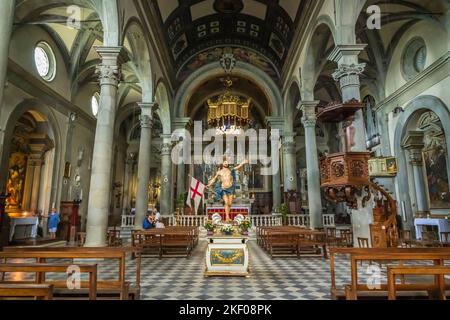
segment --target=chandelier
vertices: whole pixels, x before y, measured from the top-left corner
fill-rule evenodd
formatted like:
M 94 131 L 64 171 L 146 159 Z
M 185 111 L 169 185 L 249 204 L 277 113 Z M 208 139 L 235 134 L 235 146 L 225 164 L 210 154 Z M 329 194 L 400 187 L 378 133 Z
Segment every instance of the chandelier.
M 249 124 L 249 110 L 251 102 L 251 99 L 244 99 L 237 95 L 232 94 L 231 89 L 233 82 L 229 77 L 224 81 L 225 85 L 225 92 L 216 99 L 210 99 L 207 101 L 208 109 L 208 125 L 212 128 L 216 128 L 218 134 L 239 134 L 243 128 Z

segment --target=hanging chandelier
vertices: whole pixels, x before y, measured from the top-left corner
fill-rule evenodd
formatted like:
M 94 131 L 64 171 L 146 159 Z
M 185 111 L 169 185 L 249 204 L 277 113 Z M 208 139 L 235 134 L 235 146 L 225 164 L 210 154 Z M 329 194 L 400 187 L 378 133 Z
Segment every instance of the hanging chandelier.
M 249 110 L 251 102 L 251 99 L 244 99 L 237 95 L 232 94 L 231 88 L 234 82 L 231 79 L 227 78 L 225 81 L 225 92 L 216 99 L 210 99 L 207 101 L 208 109 L 208 124 L 210 128 L 216 128 L 218 134 L 240 134 L 243 128 L 249 124 Z
M 245 99 L 238 95 L 232 93 L 233 80 L 230 76 L 232 70 L 236 64 L 236 60 L 232 54 L 225 54 L 220 61 L 223 68 L 228 75 L 226 79 L 222 80 L 225 87 L 225 92 L 215 99 L 210 99 L 207 101 L 208 111 L 208 126 L 211 128 L 215 128 L 218 134 L 240 134 L 243 128 L 247 126 L 250 122 L 249 111 L 251 103 L 251 99 Z

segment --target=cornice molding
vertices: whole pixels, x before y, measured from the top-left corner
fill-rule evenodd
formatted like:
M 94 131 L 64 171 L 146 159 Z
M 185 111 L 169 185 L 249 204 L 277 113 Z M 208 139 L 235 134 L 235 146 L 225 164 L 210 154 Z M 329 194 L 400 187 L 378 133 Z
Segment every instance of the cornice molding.
M 417 92 L 423 92 L 449 76 L 450 72 L 450 50 L 414 78 L 402 86 L 378 104 L 376 110 L 388 113 L 392 112 L 397 106 L 403 105 L 417 96 Z M 435 79 L 435 77 L 439 76 L 438 72 L 445 68 L 447 68 L 439 78 Z M 416 93 L 411 94 L 412 90 Z

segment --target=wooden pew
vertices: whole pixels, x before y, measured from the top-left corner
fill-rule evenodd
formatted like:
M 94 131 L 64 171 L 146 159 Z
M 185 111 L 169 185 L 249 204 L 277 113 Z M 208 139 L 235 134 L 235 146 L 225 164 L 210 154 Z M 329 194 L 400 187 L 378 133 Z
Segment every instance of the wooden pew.
M 53 300 L 53 285 L 49 284 L 0 284 L 0 299 L 20 299 L 31 298 L 39 300 Z
M 33 259 L 38 263 L 46 263 L 47 259 L 66 260 L 82 259 L 95 260 L 102 259 L 116 261 L 118 262 L 118 279 L 110 280 L 97 280 L 97 296 L 119 297 L 122 300 L 135 299 L 139 299 L 140 295 L 141 259 L 139 248 L 125 247 L 103 247 L 99 248 L 65 247 L 50 247 L 46 248 L 36 247 L 5 247 L 4 252 L 0 252 L 0 258 L 6 263 L 11 259 Z M 135 254 L 137 258 L 135 261 L 136 271 L 135 284 L 125 281 L 126 269 L 126 256 L 130 253 Z M 88 282 L 81 281 L 82 288 L 88 288 Z M 65 283 L 59 283 L 57 288 L 65 288 Z
M 67 287 L 67 283 L 65 289 L 60 288 L 61 281 L 50 281 L 46 280 L 46 273 L 62 273 L 66 274 L 71 264 L 53 264 L 41 263 L 35 264 L 13 263 L 0 264 L 1 284 L 46 284 L 54 286 L 54 290 L 53 295 L 55 296 L 59 294 L 70 293 L 76 293 L 76 290 L 71 290 Z M 76 264 L 81 274 L 85 273 L 89 274 L 88 288 L 89 290 L 89 300 L 96 300 L 97 296 L 97 265 L 88 265 Z M 5 273 L 35 273 L 35 279 L 33 282 L 24 280 L 25 281 L 4 281 Z
M 261 227 L 257 228 L 257 243 L 273 257 L 275 254 L 286 255 L 288 254 L 300 257 L 302 253 L 311 253 L 311 250 L 320 253 L 321 250 L 324 258 L 327 258 L 327 241 L 325 232 L 317 231 L 299 227 L 289 226 L 282 227 L 278 226 L 276 227 Z
M 376 261 L 386 265 L 395 262 L 403 264 L 406 262 L 433 262 L 435 266 L 443 266 L 446 261 L 450 260 L 450 250 L 447 248 L 330 248 L 330 255 L 331 294 L 334 299 L 336 299 L 344 297 L 351 300 L 357 299 L 359 294 L 362 294 L 369 297 L 374 297 L 387 296 L 388 289 L 387 284 L 381 284 L 380 289 L 370 289 L 367 285 L 358 284 L 358 262 L 363 261 Z M 340 290 L 336 287 L 335 274 L 335 255 L 345 255 L 349 256 L 351 265 L 350 269 L 351 275 L 351 284 L 347 285 L 344 290 Z M 411 292 L 422 291 L 426 291 L 430 285 L 412 284 L 402 284 L 397 287 L 399 291 Z
M 132 246 L 137 247 L 146 255 L 156 255 L 160 260 L 166 255 L 182 255 L 188 258 L 195 247 L 198 243 L 199 239 L 199 227 L 165 227 L 167 228 L 144 230 L 134 230 L 132 233 Z
M 435 277 L 435 283 L 430 284 L 430 289 L 429 291 L 435 288 L 435 291 L 438 291 L 438 299 L 442 300 L 446 300 L 446 290 L 449 286 L 446 286 L 444 275 L 450 275 L 450 266 L 417 267 L 413 266 L 404 267 L 390 266 L 387 273 L 388 279 L 388 300 L 397 300 L 397 290 L 396 277 L 400 275 L 402 277 L 410 275 L 430 275 Z M 437 289 L 436 286 L 436 281 L 437 283 Z

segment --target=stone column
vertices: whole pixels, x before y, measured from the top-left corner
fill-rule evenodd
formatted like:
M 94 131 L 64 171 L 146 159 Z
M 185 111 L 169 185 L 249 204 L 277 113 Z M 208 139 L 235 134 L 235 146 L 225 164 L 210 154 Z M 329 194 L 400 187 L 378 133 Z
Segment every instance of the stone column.
M 3 104 L 3 97 L 6 80 L 9 52 L 10 40 L 12 32 L 14 18 L 15 6 L 15 0 L 2 0 L 0 3 L 0 13 L 1 17 L 0 22 L 0 81 L 0 112 Z
M 153 113 L 157 107 L 157 103 L 143 103 L 139 105 L 141 109 L 140 124 L 141 122 L 141 133 L 139 153 L 138 164 L 137 182 L 136 205 L 136 213 L 135 228 L 142 228 L 142 224 L 148 209 L 148 203 L 149 199 L 148 197 L 150 176 L 152 149 L 152 137 L 153 117 Z
M 306 202 L 307 204 L 308 197 L 306 185 L 307 181 L 307 169 L 301 169 L 300 174 L 300 181 L 301 179 L 300 185 L 302 205 L 304 205 Z
M 334 49 L 329 58 L 329 59 L 338 63 L 338 68 L 333 75 L 334 79 L 339 82 L 342 94 L 342 101 L 345 102 L 354 99 L 361 101 L 360 86 L 360 74 L 362 74 L 365 68 L 366 64 L 362 63 L 360 65 L 358 56 L 363 51 L 366 46 L 365 44 L 357 44 L 353 45 L 339 45 Z M 366 133 L 362 109 L 355 114 L 355 118 L 352 125 L 357 133 L 355 136 L 355 144 L 351 151 L 362 152 L 366 151 L 366 137 L 364 133 Z
M 97 122 L 92 162 L 91 177 L 88 205 L 88 212 L 86 228 L 87 235 L 86 242 L 86 247 L 100 247 L 106 245 L 106 238 L 111 192 L 112 187 L 111 182 L 114 127 L 117 104 L 117 91 L 121 76 L 120 66 L 125 60 L 122 47 L 97 47 L 96 49 L 102 60 L 96 71 L 99 76 L 101 90 L 100 99 L 100 105 Z
M 177 198 L 181 195 L 184 195 L 186 191 L 186 164 L 179 164 L 177 167 L 177 188 L 176 192 Z M 191 119 L 189 118 L 178 118 L 173 121 L 173 124 L 174 130 L 188 129 L 188 128 L 191 124 Z
M 172 215 L 172 205 L 173 201 L 172 196 L 173 185 L 172 180 L 172 161 L 171 156 L 172 148 L 171 135 L 162 135 L 163 142 L 161 152 L 161 192 L 160 211 L 162 215 Z
M 306 158 L 307 170 L 308 192 L 309 211 L 310 219 L 310 227 L 316 229 L 323 226 L 322 215 L 322 204 L 320 182 L 320 175 L 316 136 L 316 125 L 317 121 L 315 109 L 319 102 L 317 101 L 303 101 L 301 104 L 300 109 L 303 113 L 302 121 L 305 131 L 305 140 Z
M 39 196 L 40 188 L 41 176 L 42 166 L 43 162 L 42 159 L 35 159 L 33 163 L 33 170 L 34 168 L 32 187 L 31 194 L 30 207 L 30 211 L 33 212 L 37 213 Z
M 281 185 L 281 176 L 280 169 L 276 173 L 272 175 L 272 188 L 273 206 L 272 210 L 279 208 L 282 202 Z M 273 129 L 279 130 L 281 136 L 283 136 L 283 130 L 285 122 L 284 118 L 280 117 L 267 117 L 266 122 L 267 126 Z
M 122 208 L 123 206 L 122 215 L 126 215 L 130 214 L 130 187 L 132 176 L 132 171 L 135 160 L 131 157 L 128 155 L 126 160 L 125 167 L 124 187 L 123 196 L 123 201 Z
M 403 141 L 403 148 L 409 152 L 409 157 L 413 172 L 414 183 L 417 206 L 416 205 L 417 210 L 416 214 L 420 216 L 428 214 L 430 210 L 428 201 L 427 196 L 427 191 L 426 189 L 427 183 L 424 176 L 423 159 L 422 153 L 424 146 L 423 137 L 424 139 L 424 133 L 420 131 L 410 131 Z
M 284 160 L 283 164 L 284 180 L 284 192 L 293 191 L 297 191 L 297 186 L 296 149 L 295 139 L 296 133 L 284 133 L 283 138 L 283 148 Z

